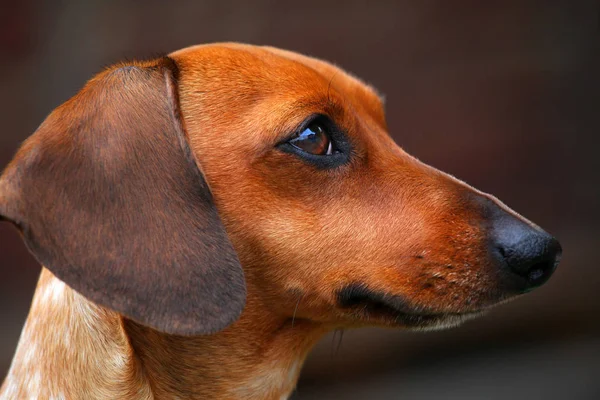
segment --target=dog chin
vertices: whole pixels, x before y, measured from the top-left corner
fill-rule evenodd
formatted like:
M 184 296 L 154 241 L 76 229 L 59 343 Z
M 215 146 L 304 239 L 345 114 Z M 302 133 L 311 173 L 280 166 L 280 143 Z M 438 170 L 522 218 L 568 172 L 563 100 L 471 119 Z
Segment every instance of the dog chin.
M 407 326 L 408 329 L 416 331 L 427 331 L 425 332 L 443 330 L 457 327 L 461 325 L 465 322 L 479 317 L 485 314 L 487 311 L 480 311 L 478 312 L 471 312 L 463 314 L 457 314 L 443 315 L 434 320 L 426 322 L 421 325 L 417 326 Z

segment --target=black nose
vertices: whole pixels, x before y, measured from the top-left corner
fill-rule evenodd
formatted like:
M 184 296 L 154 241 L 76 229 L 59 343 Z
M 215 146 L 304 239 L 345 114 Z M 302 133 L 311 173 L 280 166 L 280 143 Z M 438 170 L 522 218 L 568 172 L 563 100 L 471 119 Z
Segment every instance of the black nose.
M 559 262 L 562 251 L 560 243 L 553 237 L 541 229 L 515 216 L 502 211 L 493 217 L 491 233 L 492 244 L 497 257 L 508 271 L 511 283 L 518 291 L 525 292 L 541 285 L 547 281 L 555 270 Z

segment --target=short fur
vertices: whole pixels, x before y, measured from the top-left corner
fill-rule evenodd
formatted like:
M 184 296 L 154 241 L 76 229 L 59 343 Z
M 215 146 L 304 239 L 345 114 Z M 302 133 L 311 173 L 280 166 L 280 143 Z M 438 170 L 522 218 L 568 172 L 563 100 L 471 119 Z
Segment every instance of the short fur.
M 373 89 L 329 63 L 282 50 L 227 43 L 187 48 L 151 62 L 116 65 L 95 77 L 76 96 L 53 112 L 21 149 L 0 179 L 0 215 L 19 227 L 31 251 L 45 267 L 10 372 L 0 392 L 0 399 L 42 398 L 55 399 L 286 399 L 294 388 L 303 362 L 312 346 L 329 330 L 369 325 L 427 328 L 453 326 L 512 296 L 488 256 L 485 209 L 491 206 L 521 218 L 494 198 L 416 160 L 399 148 L 388 135 L 381 100 Z M 309 115 L 326 114 L 345 131 L 353 151 L 349 162 L 337 168 L 321 169 L 277 148 Z

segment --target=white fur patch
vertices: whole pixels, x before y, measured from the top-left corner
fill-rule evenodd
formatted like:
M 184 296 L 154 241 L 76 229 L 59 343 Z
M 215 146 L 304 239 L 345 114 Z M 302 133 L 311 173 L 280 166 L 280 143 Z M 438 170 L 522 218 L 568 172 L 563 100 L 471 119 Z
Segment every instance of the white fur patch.
M 37 344 L 33 341 L 29 343 L 29 346 L 26 351 L 23 358 L 23 362 L 26 364 L 30 364 L 33 362 L 35 362 L 37 350 Z
M 71 344 L 71 335 L 69 327 L 65 327 L 65 330 L 63 334 L 63 344 L 65 348 L 69 348 Z
M 29 377 L 27 384 L 27 387 L 28 393 L 31 399 L 39 399 L 40 397 L 41 382 L 42 378 L 41 377 L 41 373 L 38 370 Z
M 16 396 L 18 391 L 18 387 L 16 383 L 14 382 L 10 382 L 10 380 L 7 384 L 6 389 L 1 398 L 7 400 L 16 398 Z
M 52 279 L 42 290 L 41 295 L 37 300 L 43 304 L 56 303 L 60 302 L 63 298 L 65 292 L 66 284 L 58 279 Z
M 51 298 L 53 302 L 56 302 L 60 301 L 63 297 L 65 291 L 66 285 L 65 283 L 57 279 L 54 279 L 47 290 L 51 290 Z
M 127 359 L 120 353 L 115 353 L 112 357 L 111 362 L 112 360 L 111 364 L 117 369 L 121 369 L 125 368 Z
M 272 365 L 268 367 L 265 366 L 259 370 L 262 372 L 250 378 L 246 383 L 235 389 L 236 393 L 244 398 L 250 396 L 256 396 L 260 393 L 262 398 L 270 398 L 275 394 L 280 395 L 279 400 L 287 400 L 291 395 L 295 388 L 302 365 L 302 360 L 294 360 L 289 367 L 280 364 Z

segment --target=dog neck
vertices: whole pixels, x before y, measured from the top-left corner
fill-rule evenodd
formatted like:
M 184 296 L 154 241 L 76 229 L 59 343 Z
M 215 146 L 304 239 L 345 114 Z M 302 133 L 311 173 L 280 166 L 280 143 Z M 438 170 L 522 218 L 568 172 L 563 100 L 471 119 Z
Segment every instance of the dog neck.
M 287 399 L 294 389 L 303 363 L 310 349 L 326 331 L 323 327 L 304 320 L 291 321 L 272 315 L 259 300 L 249 297 L 247 306 L 239 321 L 216 335 L 188 337 L 167 335 L 123 318 L 118 314 L 92 303 L 71 289 L 44 269 L 9 373 L 0 392 L 0 398 L 46 398 L 51 399 L 74 398 L 110 398 L 133 399 L 169 398 L 204 399 L 208 398 L 231 399 Z
M 294 389 L 303 363 L 309 351 L 323 333 L 320 328 L 307 321 L 296 321 L 292 327 L 291 322 L 270 317 L 267 311 L 259 304 L 253 304 L 250 298 L 241 320 L 216 335 L 191 337 L 169 336 L 130 321 L 125 322 L 124 327 L 154 392 L 157 398 L 168 398 L 174 394 L 184 399 L 207 398 L 232 399 L 287 399 Z

